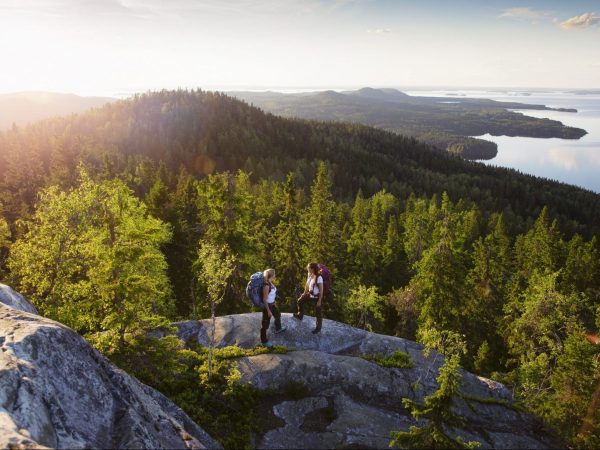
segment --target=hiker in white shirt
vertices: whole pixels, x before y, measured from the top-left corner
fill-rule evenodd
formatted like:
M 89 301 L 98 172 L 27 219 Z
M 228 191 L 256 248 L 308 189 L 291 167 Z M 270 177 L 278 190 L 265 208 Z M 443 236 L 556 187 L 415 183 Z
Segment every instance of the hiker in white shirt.
M 294 318 L 302 321 L 304 314 L 304 307 L 307 302 L 315 305 L 316 319 L 316 327 L 311 333 L 316 334 L 321 331 L 323 318 L 322 307 L 324 288 L 323 278 L 319 273 L 319 268 L 317 263 L 310 263 L 307 267 L 307 280 L 305 286 L 304 292 L 301 297 L 297 300 L 297 312 L 293 314 Z
M 269 327 L 271 318 L 275 317 L 275 333 L 277 334 L 286 330 L 286 327 L 282 327 L 281 322 L 281 314 L 276 305 L 276 295 L 277 289 L 273 282 L 275 277 L 275 269 L 268 269 L 263 272 L 264 282 L 260 292 L 264 305 L 262 316 L 262 321 L 260 333 L 261 341 L 262 345 L 269 348 L 274 346 L 267 338 L 267 331 Z

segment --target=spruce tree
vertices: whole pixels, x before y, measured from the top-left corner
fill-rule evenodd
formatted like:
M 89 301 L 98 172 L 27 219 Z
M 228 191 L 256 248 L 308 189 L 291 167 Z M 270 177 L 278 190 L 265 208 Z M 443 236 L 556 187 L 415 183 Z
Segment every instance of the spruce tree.
M 502 314 L 507 291 L 507 285 L 510 279 L 510 241 L 505 232 L 503 215 L 498 215 L 492 219 L 492 228 L 490 232 L 485 238 L 481 237 L 474 242 L 471 255 L 472 267 L 467 277 L 468 303 L 466 307 L 469 318 L 467 331 L 469 352 L 471 356 L 477 354 L 475 365 L 479 372 L 488 372 L 500 369 L 501 356 L 504 350 L 501 339 L 497 332 L 499 320 Z
M 465 307 L 464 286 L 466 274 L 464 251 L 456 241 L 456 233 L 451 203 L 445 196 L 440 211 L 440 219 L 434 229 L 432 246 L 425 251 L 422 258 L 416 265 L 417 273 L 411 282 L 416 288 L 419 294 L 418 299 L 418 307 L 420 311 L 419 322 L 419 334 L 429 329 L 448 330 L 463 333 L 467 324 L 463 320 L 466 311 Z
M 273 266 L 276 267 L 281 291 L 287 296 L 291 297 L 294 296 L 294 287 L 304 279 L 304 270 L 305 263 L 302 259 L 302 249 L 301 206 L 297 193 L 294 179 L 294 175 L 290 173 L 287 178 L 283 193 L 283 207 L 280 213 L 280 221 L 273 231 L 273 246 L 272 250 Z
M 312 186 L 310 204 L 303 217 L 302 237 L 305 244 L 303 251 L 306 260 L 314 261 L 326 264 L 334 272 L 337 265 L 339 242 L 341 227 L 338 221 L 337 205 L 332 196 L 331 189 L 332 184 L 327 166 L 323 161 L 318 167 L 315 180 Z

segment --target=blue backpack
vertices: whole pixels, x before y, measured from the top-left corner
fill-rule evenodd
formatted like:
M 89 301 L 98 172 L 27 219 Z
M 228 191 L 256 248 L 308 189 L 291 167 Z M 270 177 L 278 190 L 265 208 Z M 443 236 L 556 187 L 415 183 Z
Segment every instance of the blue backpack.
M 265 282 L 264 276 L 262 272 L 255 272 L 251 277 L 246 288 L 246 296 L 251 302 L 254 306 L 262 309 L 264 306 L 261 294 L 261 290 Z

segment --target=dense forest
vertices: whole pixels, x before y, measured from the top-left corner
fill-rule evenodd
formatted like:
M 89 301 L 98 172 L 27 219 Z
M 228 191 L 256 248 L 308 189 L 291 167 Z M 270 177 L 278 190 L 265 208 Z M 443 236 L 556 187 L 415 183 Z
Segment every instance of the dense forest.
M 535 110 L 552 109 L 542 105 L 527 104 L 515 102 L 502 102 L 486 99 L 431 97 L 411 96 L 394 89 L 383 89 L 363 88 L 358 90 L 338 92 L 332 91 L 291 94 L 272 92 L 231 92 L 234 96 L 279 115 L 319 120 L 330 120 L 360 123 L 395 132 L 405 136 L 411 136 L 442 150 L 470 159 L 493 159 L 497 153 L 497 145 L 484 139 L 470 137 L 484 134 L 549 138 L 554 137 L 569 139 L 578 139 L 586 134 L 585 130 L 566 126 L 555 120 L 534 118 L 508 109 L 531 109 Z
M 600 323 L 600 196 L 588 191 L 504 169 L 490 168 L 438 151 L 411 138 L 359 125 L 301 121 L 275 117 L 222 94 L 179 91 L 146 94 L 68 118 L 51 119 L 23 128 L 15 127 L 0 136 L 0 276 L 30 298 L 43 314 L 66 323 L 107 352 L 145 342 L 144 333 L 178 319 L 208 317 L 215 276 L 205 262 L 211 249 L 230 265 L 217 306 L 218 315 L 251 310 L 243 291 L 251 273 L 271 266 L 276 269 L 282 309 L 291 311 L 298 284 L 302 282 L 307 261 L 326 263 L 334 275 L 333 297 L 327 300 L 325 316 L 371 330 L 427 342 L 437 333 L 459 334 L 467 345 L 459 363 L 467 369 L 508 384 L 523 407 L 543 418 L 568 444 L 591 447 L 600 445 L 600 347 L 594 344 Z

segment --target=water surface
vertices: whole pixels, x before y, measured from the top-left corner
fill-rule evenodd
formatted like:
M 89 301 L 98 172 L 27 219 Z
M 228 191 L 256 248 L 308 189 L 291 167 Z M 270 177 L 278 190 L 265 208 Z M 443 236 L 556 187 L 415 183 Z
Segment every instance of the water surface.
M 572 140 L 553 138 L 533 138 L 483 135 L 482 138 L 495 142 L 498 146 L 498 155 L 493 159 L 483 162 L 487 164 L 513 168 L 523 172 L 572 184 L 600 193 L 600 95 L 581 95 L 565 92 L 532 92 L 466 91 L 408 91 L 410 95 L 451 97 L 453 101 L 460 101 L 460 97 L 488 98 L 500 101 L 514 101 L 533 104 L 542 104 L 552 107 L 576 108 L 578 113 L 527 110 L 517 111 L 530 116 L 557 120 L 567 125 L 585 129 L 589 133 L 579 140 Z

